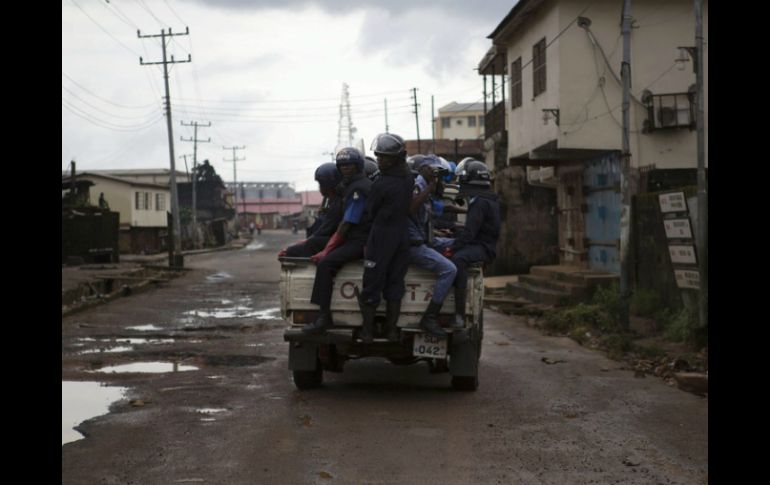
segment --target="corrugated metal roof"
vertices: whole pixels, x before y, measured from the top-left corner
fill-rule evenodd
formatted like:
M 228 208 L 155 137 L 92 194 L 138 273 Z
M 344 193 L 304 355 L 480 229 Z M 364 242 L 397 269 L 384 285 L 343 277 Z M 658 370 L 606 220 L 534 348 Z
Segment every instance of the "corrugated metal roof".
M 88 171 L 84 171 L 82 172 L 77 172 L 75 176 L 75 180 L 81 179 L 85 179 L 93 177 L 109 180 L 133 186 L 137 186 L 148 187 L 157 189 L 170 190 L 168 186 L 138 181 L 105 174 L 106 173 L 99 173 Z M 62 181 L 63 183 L 70 180 L 71 176 L 66 176 L 62 175 Z
M 439 113 L 453 112 L 476 111 L 483 111 L 484 107 L 484 103 L 459 103 L 453 102 L 448 105 L 438 109 Z

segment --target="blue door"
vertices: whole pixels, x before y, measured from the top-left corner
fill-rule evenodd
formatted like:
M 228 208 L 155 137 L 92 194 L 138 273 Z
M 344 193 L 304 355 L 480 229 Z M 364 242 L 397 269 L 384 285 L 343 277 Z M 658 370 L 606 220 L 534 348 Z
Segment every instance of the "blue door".
M 613 153 L 586 163 L 584 172 L 585 196 L 587 207 L 585 219 L 589 269 L 599 271 L 620 274 L 620 261 L 619 250 L 621 199 L 620 180 L 621 174 L 620 161 L 617 154 Z

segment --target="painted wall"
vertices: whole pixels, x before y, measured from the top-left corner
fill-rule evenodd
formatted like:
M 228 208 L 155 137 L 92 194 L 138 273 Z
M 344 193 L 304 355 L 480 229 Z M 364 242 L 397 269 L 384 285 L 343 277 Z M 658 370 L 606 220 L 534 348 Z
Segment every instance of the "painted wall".
M 99 195 L 103 192 L 111 210 L 120 212 L 120 222 L 121 226 L 150 227 L 167 227 L 166 212 L 170 212 L 170 191 L 156 188 L 137 186 L 97 177 L 86 178 L 95 184 L 89 188 L 90 203 L 98 206 Z M 135 196 L 136 192 L 146 192 L 150 193 L 149 210 L 136 210 L 135 205 Z M 165 210 L 156 210 L 156 197 L 157 193 L 164 194 L 165 200 Z
M 545 36 L 548 44 L 565 28 L 564 33 L 546 50 L 547 91 L 533 98 L 532 64 L 527 65 L 522 72 L 523 106 L 510 111 L 510 95 L 506 96 L 509 115 L 509 156 L 519 156 L 557 138 L 559 148 L 618 149 L 622 148 L 622 87 L 611 73 L 612 68 L 620 79 L 620 66 L 623 53 L 620 26 L 622 2 L 611 0 L 597 0 L 584 12 L 585 2 L 566 0 L 547 2 L 532 18 L 526 30 L 521 30 L 506 41 L 509 64 L 521 55 L 523 65 L 532 60 L 532 46 Z M 642 91 L 649 89 L 654 94 L 685 92 L 695 83 L 692 61 L 685 63 L 683 71 L 677 68 L 674 61 L 679 55 L 678 46 L 694 46 L 694 15 L 692 2 L 681 0 L 652 0 L 633 3 L 631 14 L 635 22 L 631 37 L 632 95 L 641 101 Z M 655 164 L 657 168 L 690 168 L 696 165 L 696 132 L 685 128 L 642 134 L 642 128 L 648 112 L 640 103 L 632 100 L 630 108 L 632 165 L 636 167 Z M 579 14 L 591 20 L 590 28 L 609 61 L 608 68 L 599 48 L 594 46 L 586 31 L 574 23 L 567 27 Z M 706 119 L 708 112 L 708 47 L 704 46 L 704 91 L 706 102 L 704 108 Z M 560 109 L 560 123 L 558 128 L 553 119 L 544 124 L 542 109 Z M 708 13 L 704 3 L 704 38 L 708 41 Z M 708 155 L 708 125 L 706 121 L 706 159 Z

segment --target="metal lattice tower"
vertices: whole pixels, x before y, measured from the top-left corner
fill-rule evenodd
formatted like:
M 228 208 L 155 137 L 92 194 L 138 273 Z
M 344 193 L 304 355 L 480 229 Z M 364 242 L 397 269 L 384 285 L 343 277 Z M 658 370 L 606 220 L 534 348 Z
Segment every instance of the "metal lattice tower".
M 354 146 L 354 140 L 357 130 L 354 126 L 352 121 L 348 85 L 343 83 L 340 107 L 340 112 L 338 130 L 338 140 L 335 152 L 340 149 L 347 146 Z

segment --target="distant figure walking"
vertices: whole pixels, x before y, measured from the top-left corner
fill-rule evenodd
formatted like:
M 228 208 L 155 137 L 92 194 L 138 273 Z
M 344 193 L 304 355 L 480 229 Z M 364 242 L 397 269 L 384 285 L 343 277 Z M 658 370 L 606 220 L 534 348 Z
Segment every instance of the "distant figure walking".
M 254 222 L 252 220 L 249 225 L 249 230 L 252 237 L 255 230 L 256 227 Z
M 109 209 L 109 205 L 104 196 L 103 192 L 101 192 L 99 197 L 98 204 L 99 208 L 105 209 Z

